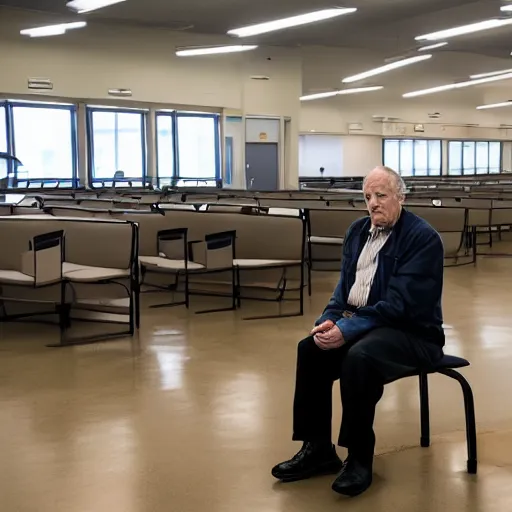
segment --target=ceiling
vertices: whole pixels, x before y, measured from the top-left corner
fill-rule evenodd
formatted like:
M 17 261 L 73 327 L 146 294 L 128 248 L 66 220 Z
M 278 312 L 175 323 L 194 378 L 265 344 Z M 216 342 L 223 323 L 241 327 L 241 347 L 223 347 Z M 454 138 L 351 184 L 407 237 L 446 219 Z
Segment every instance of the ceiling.
M 388 53 L 390 57 L 399 55 L 416 47 L 415 36 L 425 33 L 501 15 L 499 8 L 507 0 L 344 0 L 338 5 L 359 8 L 356 13 L 328 21 L 260 36 L 243 42 L 256 42 L 260 44 L 292 46 L 303 45 L 316 45 L 375 50 Z M 224 35 L 229 29 L 334 6 L 332 0 L 317 0 L 314 5 L 310 0 L 128 0 L 127 1 L 86 15 L 90 21 L 99 20 L 114 23 L 125 23 L 163 27 L 200 33 Z M 497 57 L 509 57 L 512 49 L 512 25 L 505 28 L 453 39 L 447 48 L 451 51 L 468 52 Z M 66 0 L 0 0 L 0 6 L 5 6 L 54 14 L 57 22 L 75 17 L 65 6 Z

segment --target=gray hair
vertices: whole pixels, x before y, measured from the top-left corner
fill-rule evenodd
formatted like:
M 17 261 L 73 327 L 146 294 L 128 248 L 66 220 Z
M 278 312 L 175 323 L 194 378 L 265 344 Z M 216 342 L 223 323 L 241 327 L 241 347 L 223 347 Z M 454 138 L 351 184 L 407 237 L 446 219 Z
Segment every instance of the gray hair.
M 405 183 L 402 177 L 394 170 L 389 167 L 385 166 L 378 166 L 372 170 L 378 170 L 386 172 L 390 178 L 394 183 L 397 195 L 401 200 L 405 199 L 407 188 Z M 369 176 L 368 174 L 363 181 L 363 189 Z

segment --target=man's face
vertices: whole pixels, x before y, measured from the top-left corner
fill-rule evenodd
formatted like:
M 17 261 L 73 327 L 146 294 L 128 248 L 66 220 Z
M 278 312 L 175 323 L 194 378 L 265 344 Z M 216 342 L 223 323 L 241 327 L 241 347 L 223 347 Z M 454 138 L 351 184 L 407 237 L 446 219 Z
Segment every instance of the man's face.
M 387 172 L 380 170 L 373 170 L 369 175 L 367 179 L 363 190 L 368 210 L 371 218 L 372 224 L 379 227 L 392 226 L 397 220 L 400 214 L 401 206 L 402 202 L 398 196 L 394 181 Z

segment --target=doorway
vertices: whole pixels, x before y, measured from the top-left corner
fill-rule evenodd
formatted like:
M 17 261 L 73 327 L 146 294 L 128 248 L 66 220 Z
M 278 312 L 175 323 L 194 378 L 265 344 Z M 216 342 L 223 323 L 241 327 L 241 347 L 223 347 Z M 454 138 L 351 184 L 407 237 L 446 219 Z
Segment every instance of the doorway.
M 278 190 L 279 174 L 279 155 L 277 143 L 246 143 L 246 187 L 248 190 L 267 191 L 273 191 Z

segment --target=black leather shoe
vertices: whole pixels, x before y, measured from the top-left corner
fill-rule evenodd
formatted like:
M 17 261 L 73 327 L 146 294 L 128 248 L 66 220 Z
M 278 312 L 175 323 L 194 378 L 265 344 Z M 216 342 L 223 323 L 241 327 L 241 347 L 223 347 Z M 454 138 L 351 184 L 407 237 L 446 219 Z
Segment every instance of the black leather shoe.
M 362 464 L 350 456 L 344 464 L 341 472 L 337 479 L 333 482 L 332 489 L 337 493 L 348 496 L 353 497 L 363 493 L 365 491 L 372 485 L 372 467 L 367 465 Z
M 284 482 L 291 482 L 301 480 L 320 475 L 335 474 L 339 472 L 344 463 L 338 458 L 334 445 L 327 445 L 320 446 L 314 443 L 305 442 L 301 450 L 291 459 L 275 466 L 272 470 L 272 475 L 276 478 Z

